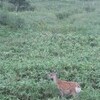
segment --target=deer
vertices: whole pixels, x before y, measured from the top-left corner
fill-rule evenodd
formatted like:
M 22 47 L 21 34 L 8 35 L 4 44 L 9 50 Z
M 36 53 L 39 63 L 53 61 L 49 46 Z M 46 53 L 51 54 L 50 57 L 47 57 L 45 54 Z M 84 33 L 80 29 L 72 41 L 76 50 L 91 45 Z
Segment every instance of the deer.
M 81 92 L 81 88 L 79 83 L 71 81 L 67 81 L 59 79 L 58 78 L 56 73 L 52 73 L 48 74 L 49 78 L 52 79 L 53 79 L 54 82 L 60 92 L 61 97 L 63 97 L 65 95 L 70 95 L 75 97 L 75 95 L 80 93 Z

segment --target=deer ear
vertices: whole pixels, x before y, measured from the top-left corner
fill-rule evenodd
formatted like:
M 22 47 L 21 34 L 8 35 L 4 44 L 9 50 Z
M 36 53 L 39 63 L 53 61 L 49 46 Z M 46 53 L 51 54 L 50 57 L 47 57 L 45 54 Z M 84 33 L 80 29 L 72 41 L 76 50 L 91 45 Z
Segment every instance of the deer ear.
M 55 70 L 52 71 L 57 74 L 57 71 Z
M 53 68 L 49 71 L 52 73 L 58 74 L 57 73 L 57 71 L 52 67 Z

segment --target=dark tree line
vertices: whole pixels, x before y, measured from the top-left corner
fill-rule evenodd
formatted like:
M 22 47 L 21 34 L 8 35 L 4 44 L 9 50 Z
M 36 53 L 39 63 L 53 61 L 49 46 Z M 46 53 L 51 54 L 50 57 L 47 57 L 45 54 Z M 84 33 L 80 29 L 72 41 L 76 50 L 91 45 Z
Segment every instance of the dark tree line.
M 9 2 L 15 5 L 16 11 L 19 11 L 21 8 L 23 10 L 29 7 L 29 2 L 25 0 L 8 0 Z
M 25 0 L 0 0 L 0 6 L 2 7 L 3 6 L 3 2 L 6 2 L 11 4 L 14 5 L 14 9 L 17 11 L 29 10 L 28 9 L 30 8 L 30 4 L 29 1 Z
M 15 11 L 16 9 L 17 13 L 19 11 L 29 10 L 27 9 L 31 10 L 28 8 L 31 7 L 30 3 L 28 1 L 24 0 L 0 0 L 0 25 L 5 26 L 6 26 L 12 29 L 13 28 L 14 29 L 23 28 L 25 24 L 25 20 L 19 16 L 13 15 L 15 14 L 10 14 L 9 11 Z

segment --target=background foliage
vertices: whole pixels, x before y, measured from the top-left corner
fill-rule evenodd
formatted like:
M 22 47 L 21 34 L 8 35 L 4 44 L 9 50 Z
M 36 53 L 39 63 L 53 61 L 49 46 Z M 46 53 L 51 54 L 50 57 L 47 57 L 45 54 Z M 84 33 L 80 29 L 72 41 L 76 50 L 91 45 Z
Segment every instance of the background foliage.
M 76 81 L 80 83 L 83 91 L 79 95 L 76 99 L 85 100 L 100 100 L 100 1 L 98 0 L 27 0 L 23 0 L 23 3 L 21 3 L 26 9 L 20 9 L 16 11 L 16 5 L 8 0 L 0 0 L 0 100 L 61 100 L 59 93 L 53 82 L 48 78 L 47 74 L 55 70 L 58 74 L 59 78 L 66 80 Z M 66 97 L 65 100 L 73 100 L 73 98 Z M 29 5 L 23 5 L 26 1 Z

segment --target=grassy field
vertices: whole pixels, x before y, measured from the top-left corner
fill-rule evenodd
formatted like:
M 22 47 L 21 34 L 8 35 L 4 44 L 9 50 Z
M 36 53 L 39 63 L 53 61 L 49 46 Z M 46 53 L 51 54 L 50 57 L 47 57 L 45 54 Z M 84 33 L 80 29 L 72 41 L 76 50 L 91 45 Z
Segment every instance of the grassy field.
M 9 25 L 7 26 L 0 25 L 0 100 L 61 100 L 59 93 L 53 82 L 49 78 L 48 80 L 47 74 L 55 70 L 58 74 L 59 78 L 66 80 L 76 81 L 80 83 L 83 91 L 81 92 L 76 100 L 100 100 L 100 1 L 98 0 L 30 0 L 31 4 L 35 8 L 34 11 L 10 12 L 9 13 L 16 16 L 23 18 L 25 21 L 24 28 L 18 29 L 16 30 L 9 27 Z M 73 97 L 69 98 L 64 98 L 64 100 L 74 100 Z

